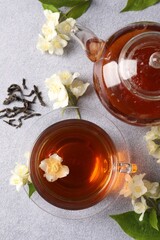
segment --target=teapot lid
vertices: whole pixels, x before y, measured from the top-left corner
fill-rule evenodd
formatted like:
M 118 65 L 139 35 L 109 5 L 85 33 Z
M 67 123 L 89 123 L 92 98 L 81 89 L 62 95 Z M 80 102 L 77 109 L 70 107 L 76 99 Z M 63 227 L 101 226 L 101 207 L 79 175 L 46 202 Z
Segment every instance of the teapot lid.
M 149 31 L 137 35 L 128 41 L 124 46 L 119 56 L 118 65 L 119 75 L 121 80 L 126 87 L 135 94 L 145 99 L 154 100 L 160 100 L 160 32 L 153 31 Z

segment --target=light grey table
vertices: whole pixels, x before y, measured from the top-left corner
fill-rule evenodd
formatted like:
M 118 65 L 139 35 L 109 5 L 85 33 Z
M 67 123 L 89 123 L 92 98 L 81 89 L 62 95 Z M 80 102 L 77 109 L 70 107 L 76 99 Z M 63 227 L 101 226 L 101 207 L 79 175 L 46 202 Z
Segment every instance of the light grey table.
M 44 212 L 36 206 L 33 202 L 29 200 L 23 190 L 17 193 L 13 187 L 9 186 L 9 180 L 10 172 L 17 160 L 17 153 L 19 149 L 19 143 L 24 139 L 27 128 L 36 120 L 31 118 L 22 128 L 17 130 L 0 121 L 0 226 L 0 240 L 70 240 L 74 239 L 81 240 L 126 240 L 130 238 L 123 233 L 117 224 L 110 219 L 107 210 L 88 219 L 82 220 L 66 220 L 54 217 Z M 83 79 L 92 84 L 92 63 L 85 57 L 81 48 L 77 43 L 71 42 L 69 48 L 63 57 L 43 55 L 36 49 L 37 36 L 41 29 L 44 19 L 42 8 L 38 0 L 0 0 L 0 94 L 0 107 L 2 107 L 2 101 L 6 95 L 6 90 L 8 86 L 14 82 L 20 83 L 24 76 L 28 81 L 28 85 L 37 84 L 44 93 L 45 100 L 49 103 L 44 83 L 45 78 L 60 70 L 67 69 L 80 72 Z M 105 39 L 118 29 L 129 23 L 142 20 L 159 21 L 160 4 L 141 12 L 119 13 L 124 6 L 127 0 L 114 0 L 110 1 L 98 0 L 94 0 L 92 5 L 88 12 L 78 20 L 79 23 L 90 28 L 103 39 Z M 127 140 L 132 161 L 138 163 L 139 171 L 147 173 L 147 179 L 160 181 L 159 168 L 155 161 L 148 155 L 143 137 L 148 128 L 140 128 L 127 125 L 114 118 L 106 111 L 105 114 L 111 118 L 121 129 Z M 79 102 L 80 106 L 84 106 L 105 111 L 91 86 L 86 95 Z M 112 207 L 109 213 L 119 213 L 131 209 L 131 207 L 129 199 L 120 198 Z M 37 110 L 44 114 L 51 110 L 51 105 L 46 108 L 39 107 Z

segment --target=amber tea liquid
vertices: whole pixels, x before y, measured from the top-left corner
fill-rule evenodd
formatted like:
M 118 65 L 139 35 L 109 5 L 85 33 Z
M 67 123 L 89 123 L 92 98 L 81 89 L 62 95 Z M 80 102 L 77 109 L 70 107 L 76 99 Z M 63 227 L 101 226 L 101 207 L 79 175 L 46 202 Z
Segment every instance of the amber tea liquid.
M 113 170 L 113 166 L 117 160 L 115 147 L 112 141 L 106 132 L 98 126 L 88 121 L 74 119 L 76 120 L 65 120 L 52 125 L 43 132 L 38 138 L 33 148 L 30 161 L 31 175 L 32 180 L 37 190 L 42 197 L 50 203 L 58 207 L 66 209 L 83 209 L 91 206 L 102 200 L 109 192 L 114 180 L 112 174 Z M 39 167 L 40 162 L 54 153 L 56 153 L 63 158 L 62 164 L 67 165 L 70 170 L 69 175 L 54 182 L 48 182 L 43 176 L 44 172 Z
M 126 122 L 135 124 L 139 125 L 147 123 L 159 122 L 160 116 L 160 100 L 152 101 L 140 97 L 127 89 L 125 85 L 121 81 L 119 77 L 119 83 L 111 86 L 116 80 L 118 78 L 116 74 L 116 68 L 111 68 L 117 64 L 118 67 L 118 62 L 121 51 L 126 43 L 131 39 L 136 36 L 142 33 L 153 31 L 160 32 L 160 25 L 148 25 L 143 23 L 138 26 L 134 27 L 134 24 L 128 26 L 114 34 L 107 42 L 103 57 L 102 58 L 102 62 L 97 62 L 94 67 L 94 82 L 96 91 L 101 101 L 106 108 L 114 115 L 122 120 Z M 132 77 L 132 83 L 141 88 L 145 91 L 160 91 L 160 69 L 155 69 L 149 66 L 148 67 L 149 57 L 155 52 L 160 52 L 160 43 L 158 40 L 156 44 L 157 45 L 145 47 L 145 45 L 139 49 L 136 50 L 132 58 L 136 60 L 138 56 L 137 69 L 137 75 L 134 77 Z

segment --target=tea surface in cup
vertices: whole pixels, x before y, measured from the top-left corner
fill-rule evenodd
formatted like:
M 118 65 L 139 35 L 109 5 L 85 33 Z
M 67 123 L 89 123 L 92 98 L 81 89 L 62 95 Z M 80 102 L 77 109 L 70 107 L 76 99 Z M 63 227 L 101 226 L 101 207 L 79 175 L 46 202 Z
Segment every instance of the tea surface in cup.
M 114 181 L 113 169 L 116 165 L 117 159 L 116 149 L 109 135 L 101 128 L 95 124 L 85 120 L 72 119 L 61 121 L 52 125 L 42 132 L 36 141 L 33 147 L 30 160 L 31 177 L 36 189 L 45 200 L 54 205 L 61 208 L 74 210 L 87 208 L 101 201 L 109 192 Z M 39 168 L 40 162 L 55 153 L 57 153 L 63 160 L 62 164 L 68 166 L 70 171 L 66 177 L 59 179 L 54 182 L 48 182 L 44 176 L 44 172 Z

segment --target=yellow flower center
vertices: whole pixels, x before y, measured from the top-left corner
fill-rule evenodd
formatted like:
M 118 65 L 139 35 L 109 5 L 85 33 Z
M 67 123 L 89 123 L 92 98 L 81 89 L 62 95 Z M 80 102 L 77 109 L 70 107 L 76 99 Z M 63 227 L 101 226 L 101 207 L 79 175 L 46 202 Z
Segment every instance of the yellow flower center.
M 71 28 L 69 24 L 65 25 L 65 29 L 64 27 L 65 32 L 69 33 L 71 29 Z
M 47 162 L 47 173 L 51 175 L 53 175 L 59 171 L 61 166 L 62 165 L 58 162 L 53 162 L 53 159 L 47 159 L 46 164 Z
M 57 41 L 56 40 L 53 44 L 55 48 L 61 48 L 61 44 Z
M 135 189 L 136 192 L 139 193 L 141 192 L 141 187 L 140 186 L 136 186 Z
M 62 76 L 63 79 L 66 80 L 69 78 L 70 78 L 70 74 L 66 73 L 63 73 Z
M 20 179 L 15 179 L 14 182 L 17 186 L 18 185 L 20 181 L 18 180 Z

